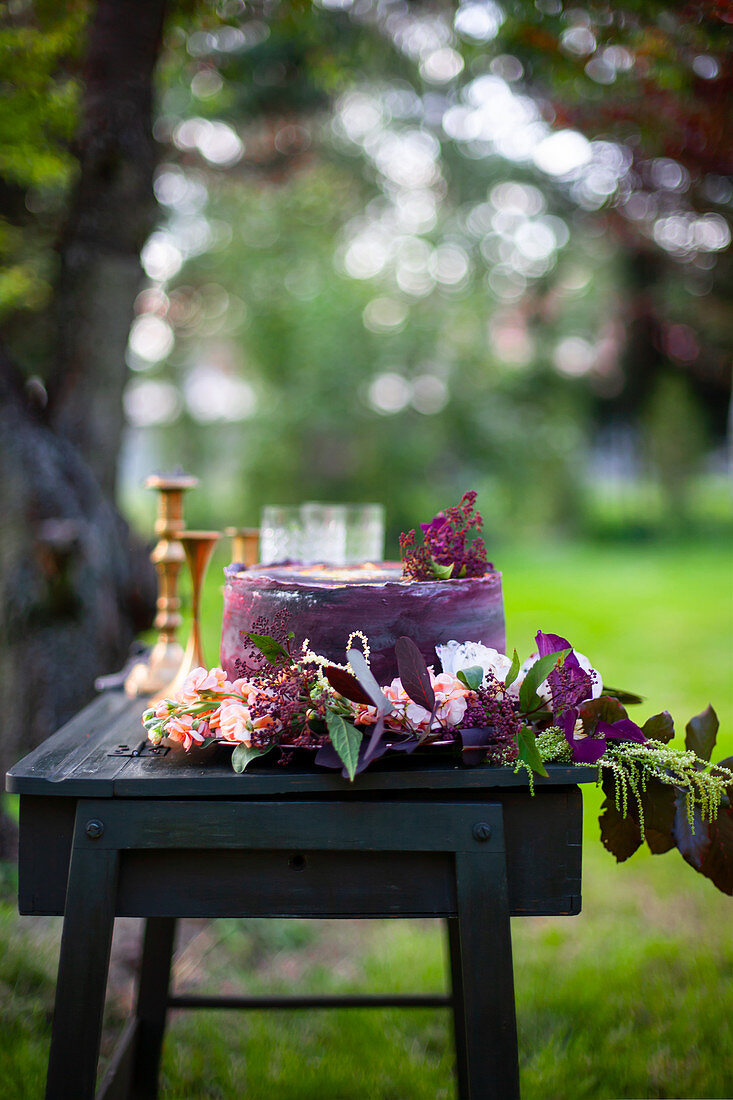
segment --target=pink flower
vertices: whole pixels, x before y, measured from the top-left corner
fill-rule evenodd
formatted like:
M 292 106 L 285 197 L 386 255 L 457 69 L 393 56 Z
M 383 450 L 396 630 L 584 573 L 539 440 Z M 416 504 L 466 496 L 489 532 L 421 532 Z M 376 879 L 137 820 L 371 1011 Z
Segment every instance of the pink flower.
M 218 726 L 223 740 L 241 742 L 251 747 L 251 736 L 253 725 L 248 707 L 235 700 L 224 700 L 218 714 Z
M 176 697 L 177 701 L 189 705 L 197 703 L 202 692 L 223 692 L 230 687 L 223 669 L 217 667 L 207 670 L 201 666 L 192 670 L 186 679 L 182 689 L 178 692 Z
M 161 719 L 166 718 L 169 716 L 172 706 L 171 701 L 167 699 L 163 699 L 158 701 L 154 708 L 155 717 Z
M 377 720 L 377 715 L 376 708 L 372 706 L 364 704 L 354 704 L 353 722 L 358 725 L 368 725 L 375 724 Z
M 449 727 L 454 727 L 460 724 L 467 708 L 467 704 L 465 696 L 457 697 L 447 699 L 437 707 L 435 717 L 437 721 L 433 723 L 433 728 L 441 725 Z
M 166 734 L 169 739 L 174 742 L 182 743 L 185 751 L 189 750 L 193 744 L 201 744 L 205 739 L 204 733 L 197 729 L 193 729 L 193 718 L 189 715 L 185 714 L 180 716 L 170 718 L 166 726 Z
M 428 710 L 411 700 L 405 691 L 399 679 L 394 679 L 390 685 L 382 689 L 384 693 L 394 705 L 394 713 L 386 720 L 391 727 L 406 728 L 419 732 L 426 732 L 429 728 L 433 730 L 459 725 L 467 708 L 466 697 L 469 693 L 465 685 L 452 674 L 442 673 L 436 676 L 431 667 L 429 671 L 436 700 L 435 712 L 431 723 L 431 716 Z
M 399 678 L 395 678 L 390 685 L 383 687 L 382 691 L 394 706 L 406 706 L 410 701 L 409 697 L 402 686 L 401 682 Z
M 238 694 L 245 698 L 248 698 L 257 691 L 256 687 L 244 678 L 239 678 L 230 685 L 232 693 Z

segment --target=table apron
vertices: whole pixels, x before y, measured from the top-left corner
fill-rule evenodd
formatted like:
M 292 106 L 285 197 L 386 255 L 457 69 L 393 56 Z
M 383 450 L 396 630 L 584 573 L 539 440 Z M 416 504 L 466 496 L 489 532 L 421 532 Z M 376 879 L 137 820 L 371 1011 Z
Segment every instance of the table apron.
M 213 917 L 227 912 L 227 890 L 235 891 L 237 913 L 287 915 L 300 902 L 315 915 L 336 916 L 338 883 L 342 882 L 351 900 L 343 915 L 395 913 L 394 897 L 402 890 L 403 912 L 429 914 L 434 906 L 452 913 L 454 900 L 452 864 L 456 853 L 500 854 L 506 863 L 511 911 L 514 915 L 577 914 L 581 907 L 581 797 L 577 787 L 556 787 L 537 791 L 503 790 L 482 799 L 370 802 L 290 800 L 262 801 L 127 799 L 74 799 L 22 796 L 20 810 L 19 908 L 22 913 L 51 915 L 64 913 L 71 851 L 120 852 L 120 886 L 116 911 L 119 916 L 203 916 L 207 904 Z M 374 895 L 357 903 L 359 882 L 374 883 Z M 277 889 L 285 900 L 283 908 L 277 904 Z
M 81 800 L 77 808 L 73 847 L 103 849 L 218 849 L 326 851 L 402 852 L 479 851 L 492 854 L 505 852 L 501 803 L 385 803 L 378 805 L 355 802 L 195 802 L 120 800 Z

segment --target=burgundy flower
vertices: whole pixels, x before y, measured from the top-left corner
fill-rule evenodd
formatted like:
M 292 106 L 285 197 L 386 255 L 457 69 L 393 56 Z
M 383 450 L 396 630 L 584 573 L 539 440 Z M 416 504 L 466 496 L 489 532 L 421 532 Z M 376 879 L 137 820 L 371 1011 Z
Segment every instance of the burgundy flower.
M 568 709 L 557 723 L 562 730 L 572 751 L 574 764 L 596 764 L 606 751 L 609 740 L 627 742 L 644 743 L 647 739 L 642 730 L 628 718 L 620 719 L 611 724 L 601 720 L 597 721 L 593 736 L 584 733 L 577 709 Z
M 583 669 L 575 653 L 571 652 L 560 667 L 553 670 L 547 679 L 552 695 L 552 710 L 556 718 L 561 717 L 567 710 L 575 707 L 580 703 L 593 696 L 593 680 L 591 674 Z M 571 643 L 560 636 L 553 634 L 548 634 L 538 631 L 536 641 L 540 657 L 572 648 Z

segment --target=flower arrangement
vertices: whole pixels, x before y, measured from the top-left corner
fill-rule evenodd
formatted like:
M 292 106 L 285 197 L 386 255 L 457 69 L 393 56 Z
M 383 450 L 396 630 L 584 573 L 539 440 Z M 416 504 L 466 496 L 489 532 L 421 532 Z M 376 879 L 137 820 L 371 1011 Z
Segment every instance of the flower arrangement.
M 478 535 L 483 525 L 482 515 L 475 510 L 476 492 L 472 490 L 465 493 L 458 504 L 438 513 L 430 522 L 420 524 L 423 534 L 423 545 L 418 545 L 414 529 L 400 535 L 399 543 L 403 566 L 403 580 L 446 580 L 454 578 L 477 577 L 482 576 L 494 567 L 488 561 L 484 541 Z
M 273 751 L 284 764 L 298 748 L 315 749 L 317 765 L 339 769 L 349 781 L 387 752 L 410 753 L 430 745 L 458 756 L 465 765 L 507 766 L 526 772 L 532 790 L 535 776 L 548 776 L 546 765 L 593 765 L 606 795 L 600 819 L 602 844 L 621 862 L 646 842 L 654 854 L 677 847 L 688 862 L 726 893 L 733 893 L 733 757 L 716 765 L 709 763 L 719 723 L 711 707 L 688 723 L 684 750 L 669 746 L 675 729 L 668 711 L 652 716 L 640 726 L 630 719 L 623 703 L 641 702 L 639 697 L 604 686 L 600 673 L 562 637 L 538 631 L 537 652 L 523 662 L 477 643 L 452 641 L 435 649 L 441 670 L 429 667 L 412 639 L 400 637 L 395 648 L 399 677 L 380 687 L 370 670 L 368 640 L 360 631 L 350 635 L 346 665 L 334 665 L 304 644 L 298 652 L 292 650 L 293 635 L 282 617 L 267 632 L 247 634 L 248 644 L 265 659 L 260 669 L 230 681 L 222 669 L 194 669 L 175 698 L 162 700 L 142 716 L 150 741 L 157 745 L 164 737 L 188 750 L 218 742 L 233 745 L 232 767 L 240 773 L 256 758 Z M 435 530 L 451 525 L 444 545 L 448 546 L 457 529 L 455 514 Z

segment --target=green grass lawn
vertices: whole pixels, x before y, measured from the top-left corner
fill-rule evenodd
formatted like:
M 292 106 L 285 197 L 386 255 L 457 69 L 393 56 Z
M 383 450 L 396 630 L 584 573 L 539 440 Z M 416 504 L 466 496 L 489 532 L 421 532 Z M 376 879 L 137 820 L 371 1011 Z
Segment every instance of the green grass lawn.
M 619 867 L 598 843 L 598 791 L 585 787 L 584 912 L 577 918 L 516 919 L 513 925 L 523 1100 L 733 1096 L 733 902 L 687 866 L 676 851 L 659 858 L 641 853 Z M 537 627 L 565 635 L 601 669 L 610 683 L 640 691 L 647 699 L 634 718 L 670 708 L 680 732 L 688 718 L 712 701 L 721 717 L 718 757 L 733 754 L 733 577 L 730 555 L 717 546 L 568 547 L 550 544 L 496 554 L 503 569 L 510 645 L 528 652 Z M 198 1012 L 173 1018 L 164 1056 L 162 1096 L 172 1098 L 249 1096 L 253 1100 L 430 1100 L 453 1096 L 450 1035 L 445 1011 L 286 1012 L 261 1014 Z M 433 922 L 221 921 L 186 924 L 176 964 L 177 987 L 215 992 L 433 990 L 444 987 L 445 962 L 440 928 Z M 4 1095 L 28 1099 L 42 1095 L 60 920 L 16 918 L 11 871 L 6 873 L 0 910 L 0 1076 Z M 122 923 L 113 961 L 114 986 L 109 996 L 105 1051 L 127 1006 L 130 992 L 132 921 Z M 216 570 L 212 569 L 204 600 L 207 653 L 212 664 L 217 651 L 221 600 Z

